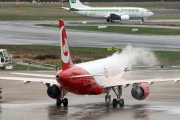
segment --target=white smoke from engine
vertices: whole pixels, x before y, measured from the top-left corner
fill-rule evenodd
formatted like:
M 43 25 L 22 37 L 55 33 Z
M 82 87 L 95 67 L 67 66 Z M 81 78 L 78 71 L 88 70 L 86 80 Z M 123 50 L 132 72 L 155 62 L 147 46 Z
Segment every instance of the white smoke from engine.
M 120 53 L 118 52 L 115 53 L 111 56 L 106 58 L 106 65 L 105 67 L 109 70 L 107 71 L 111 71 L 111 74 L 114 75 L 115 75 L 122 71 L 127 67 L 132 68 L 133 66 L 146 65 L 148 66 L 153 65 L 157 65 L 158 63 L 158 61 L 154 53 L 149 50 L 145 50 L 144 48 L 136 48 L 129 45 Z

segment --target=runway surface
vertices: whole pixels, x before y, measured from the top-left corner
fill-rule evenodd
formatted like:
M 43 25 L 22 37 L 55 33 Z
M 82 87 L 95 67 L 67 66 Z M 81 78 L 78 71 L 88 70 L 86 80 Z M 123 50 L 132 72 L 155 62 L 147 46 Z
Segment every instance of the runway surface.
M 123 108 L 118 107 L 114 109 L 110 103 L 104 103 L 104 95 L 94 96 L 83 96 L 75 95 L 68 93 L 66 97 L 69 99 L 69 108 L 60 107 L 56 107 L 55 100 L 48 97 L 46 92 L 47 90 L 46 86 L 41 83 L 35 83 L 23 84 L 23 82 L 17 81 L 9 81 L 1 80 L 0 85 L 3 89 L 3 97 L 0 101 L 0 120 L 60 120 L 93 120 L 107 120 L 111 119 L 116 120 L 122 119 L 123 120 L 157 120 L 161 119 L 166 120 L 176 120 L 180 119 L 180 84 L 174 84 L 173 82 L 159 83 L 150 86 L 150 96 L 146 100 L 142 101 L 138 101 L 132 98 L 130 91 L 132 87 L 131 86 L 127 88 L 123 89 L 123 97 L 125 101 L 125 107 Z M 149 49 L 158 50 L 175 50 L 180 51 L 180 36 L 142 35 L 131 35 L 111 33 L 106 33 L 88 32 L 72 30 L 67 30 L 68 39 L 71 46 L 81 46 L 100 47 L 119 46 L 123 49 L 126 45 L 130 44 L 134 46 L 143 46 Z M 59 45 L 59 30 L 55 28 L 47 28 L 35 26 L 34 24 L 39 23 L 55 23 L 55 21 L 20 21 L 16 22 L 10 21 L 11 22 L 0 21 L 0 40 L 1 44 L 19 44 L 26 45 L 30 44 L 49 45 Z M 147 72 L 143 71 L 139 71 L 133 73 L 131 72 L 124 76 L 129 79 L 158 78 L 162 76 L 166 77 L 179 77 L 179 71 L 151 71 Z M 0 76 L 11 76 L 9 71 L 0 71 Z M 54 71 L 47 71 L 45 72 L 33 71 L 37 73 L 54 74 Z M 111 91 L 112 98 L 115 98 L 115 94 Z
M 47 96 L 46 91 L 47 90 L 46 86 L 41 83 L 34 83 L 24 84 L 20 81 L 9 81 L 1 80 L 0 84 L 3 89 L 3 97 L 0 101 L 0 119 L 3 120 L 65 120 L 110 120 L 108 119 L 117 120 L 121 119 L 124 120 L 176 120 L 180 119 L 180 84 L 176 84 L 172 82 L 158 83 L 150 86 L 150 94 L 148 98 L 142 101 L 138 101 L 132 98 L 130 94 L 131 86 L 127 88 L 123 88 L 123 97 L 125 101 L 125 105 L 124 108 L 117 107 L 113 109 L 111 103 L 104 103 L 104 95 L 92 96 L 84 96 L 76 95 L 69 93 L 65 96 L 69 99 L 69 104 L 68 108 L 60 107 L 56 107 L 55 101 Z M 128 79 L 136 78 L 143 79 L 144 77 L 149 78 L 162 76 L 167 77 L 176 77 L 179 75 L 179 71 L 167 71 L 148 71 L 144 72 L 144 71 L 129 72 L 125 77 Z M 50 71 L 32 71 L 40 74 L 54 74 L 54 72 Z M 12 76 L 9 71 L 1 72 L 1 76 Z M 114 94 L 111 90 L 111 99 L 115 98 Z
M 180 35 L 168 36 L 170 35 L 135 35 L 125 34 L 113 33 L 95 32 L 71 30 L 67 30 L 68 41 L 69 41 L 70 46 L 78 46 L 99 47 L 109 47 L 120 46 L 118 47 L 123 48 L 126 46 L 130 44 L 133 46 L 139 46 L 154 50 L 165 50 L 176 51 L 180 51 L 180 43 L 179 38 L 180 40 Z M 13 44 L 27 45 L 31 44 L 42 45 L 59 45 L 59 30 L 56 28 L 49 28 L 36 26 L 33 24 L 44 23 L 48 24 L 52 23 L 56 24 L 58 22 L 56 21 L 8 21 L 10 22 L 1 21 L 0 24 L 0 40 L 1 44 Z M 65 24 L 69 24 L 69 21 L 68 23 Z

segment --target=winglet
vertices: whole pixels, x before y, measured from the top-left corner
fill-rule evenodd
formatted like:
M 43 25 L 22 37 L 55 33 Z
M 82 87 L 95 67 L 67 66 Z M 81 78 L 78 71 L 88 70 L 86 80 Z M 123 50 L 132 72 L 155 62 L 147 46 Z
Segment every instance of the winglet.
M 126 67 L 124 71 L 125 72 L 129 71 L 128 67 Z
M 62 70 L 65 70 L 73 66 L 73 63 L 71 57 L 69 48 L 67 40 L 66 31 L 64 25 L 64 21 L 63 20 L 59 20 L 59 24 L 60 34 L 61 48 L 61 56 L 62 66 Z

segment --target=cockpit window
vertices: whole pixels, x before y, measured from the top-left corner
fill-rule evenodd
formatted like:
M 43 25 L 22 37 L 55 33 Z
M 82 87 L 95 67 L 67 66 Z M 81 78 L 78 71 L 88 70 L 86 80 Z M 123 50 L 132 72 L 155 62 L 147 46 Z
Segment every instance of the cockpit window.
M 148 9 L 147 12 L 150 12 Z

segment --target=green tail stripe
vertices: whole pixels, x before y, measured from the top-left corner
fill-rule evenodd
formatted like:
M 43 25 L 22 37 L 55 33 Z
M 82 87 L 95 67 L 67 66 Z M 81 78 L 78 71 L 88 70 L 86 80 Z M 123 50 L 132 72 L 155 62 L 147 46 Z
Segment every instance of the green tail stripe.
M 71 0 L 71 3 L 76 3 L 76 0 Z

